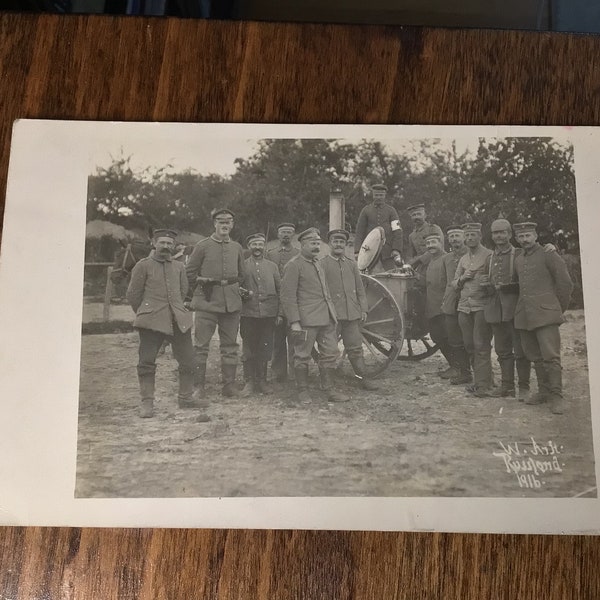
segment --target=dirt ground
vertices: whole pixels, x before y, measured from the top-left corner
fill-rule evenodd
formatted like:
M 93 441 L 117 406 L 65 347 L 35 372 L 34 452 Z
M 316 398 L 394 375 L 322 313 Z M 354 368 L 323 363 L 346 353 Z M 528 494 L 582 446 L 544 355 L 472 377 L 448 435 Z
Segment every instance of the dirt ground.
M 512 399 L 475 399 L 460 386 L 452 386 L 438 377 L 437 371 L 445 366 L 439 353 L 418 363 L 394 362 L 378 380 L 380 391 L 368 393 L 358 389 L 347 363 L 340 373 L 339 388 L 351 396 L 349 403 L 329 404 L 318 388 L 316 367 L 311 368 L 313 402 L 303 405 L 294 404 L 293 388 L 280 385 L 274 386 L 274 394 L 243 399 L 223 399 L 220 395 L 218 364 L 218 341 L 214 340 L 208 372 L 211 422 L 197 423 L 196 412 L 176 407 L 177 379 L 176 364 L 169 350 L 158 360 L 156 417 L 139 419 L 136 370 L 138 334 L 84 335 L 82 345 L 76 497 L 224 497 L 247 496 L 437 496 L 542 497 L 596 496 L 583 311 L 572 311 L 562 328 L 564 381 L 569 405 L 566 415 L 552 415 L 547 406 L 529 406 Z M 95 318 L 96 307 L 86 307 L 88 319 Z

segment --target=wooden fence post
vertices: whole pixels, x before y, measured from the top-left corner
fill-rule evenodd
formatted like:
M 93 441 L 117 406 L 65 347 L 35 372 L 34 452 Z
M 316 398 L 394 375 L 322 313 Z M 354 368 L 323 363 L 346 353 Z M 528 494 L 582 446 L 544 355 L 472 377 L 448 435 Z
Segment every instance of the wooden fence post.
M 110 318 L 110 305 L 112 296 L 112 292 L 113 286 L 111 277 L 113 269 L 113 266 L 109 266 L 107 269 L 107 277 L 105 290 L 103 312 L 103 321 L 108 322 Z

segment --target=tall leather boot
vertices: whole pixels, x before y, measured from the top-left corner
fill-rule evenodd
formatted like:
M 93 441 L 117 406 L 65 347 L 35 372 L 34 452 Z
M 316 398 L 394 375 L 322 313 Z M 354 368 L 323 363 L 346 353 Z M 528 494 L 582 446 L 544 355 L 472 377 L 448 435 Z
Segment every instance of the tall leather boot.
M 367 378 L 366 373 L 366 366 L 363 355 L 359 355 L 357 356 L 348 356 L 350 362 L 353 368 L 355 375 L 359 379 L 361 388 L 368 391 L 376 391 L 380 388 L 373 381 Z
M 516 359 L 516 368 L 518 380 L 518 397 L 519 401 L 525 401 L 529 395 L 530 388 L 531 362 L 525 357 Z
M 198 399 L 204 399 L 206 396 L 205 384 L 206 374 L 206 369 L 207 367 L 206 362 L 197 362 L 194 369 L 194 373 L 193 382 L 196 389 L 196 395 Z
M 141 399 L 140 416 L 142 418 L 149 418 L 153 417 L 154 413 L 153 407 L 155 391 L 155 377 L 154 372 L 150 374 L 138 375 L 138 379 L 140 388 Z
M 267 362 L 265 361 L 263 362 L 258 362 L 257 367 L 255 385 L 256 391 L 257 391 L 263 394 L 269 394 L 273 391 L 270 386 L 266 380 L 267 366 Z
M 326 368 L 319 366 L 321 385 L 322 390 L 327 393 L 327 397 L 330 402 L 345 402 L 349 400 L 348 397 L 336 391 L 333 382 L 333 373 L 334 369 Z
M 221 368 L 222 372 L 223 381 L 222 396 L 229 398 L 245 398 L 249 395 L 247 392 L 241 391 L 237 388 L 235 381 L 237 365 L 223 364 Z
M 548 400 L 550 404 L 550 409 L 553 414 L 564 414 L 566 407 L 566 403 L 563 395 L 562 386 L 562 369 L 560 364 L 553 363 L 551 364 L 546 364 L 547 382 L 548 382 L 549 396 Z
M 255 363 L 253 359 L 248 359 L 243 362 L 243 373 L 245 384 L 241 392 L 249 396 L 255 391 L 256 371 L 256 367 Z
M 456 360 L 455 356 L 454 349 L 446 343 L 440 343 L 439 346 L 440 351 L 446 360 L 449 366 L 444 370 L 441 371 L 437 374 L 443 379 L 451 379 L 458 375 L 458 371 L 456 367 Z
M 297 394 L 298 401 L 304 403 L 311 402 L 312 398 L 308 391 L 308 365 L 302 364 L 294 368 L 295 380 L 296 384 Z
M 501 371 L 501 386 L 490 393 L 491 396 L 496 397 L 515 397 L 514 370 L 515 362 L 514 358 L 504 358 L 498 360 Z
M 464 348 L 460 347 L 461 348 L 454 348 L 454 353 L 456 357 L 456 364 L 458 372 L 457 376 L 451 379 L 450 382 L 453 385 L 460 385 L 472 382 L 471 365 L 470 357 Z
M 529 405 L 534 405 L 543 403 L 548 401 L 550 391 L 549 387 L 548 376 L 544 363 L 535 363 L 534 368 L 536 375 L 538 388 L 538 392 L 525 399 L 525 403 Z

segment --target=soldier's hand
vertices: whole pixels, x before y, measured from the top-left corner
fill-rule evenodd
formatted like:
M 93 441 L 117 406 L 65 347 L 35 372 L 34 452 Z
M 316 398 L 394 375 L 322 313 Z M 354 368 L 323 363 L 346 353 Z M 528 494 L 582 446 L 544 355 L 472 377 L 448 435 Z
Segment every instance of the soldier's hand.
M 275 321 L 275 325 L 277 326 L 281 326 L 283 322 L 283 317 L 281 316 L 277 316 Z
M 403 265 L 404 264 L 401 256 L 400 253 L 396 253 L 393 257 L 394 262 L 398 267 L 402 267 Z
M 471 270 L 469 269 L 465 271 L 461 277 L 461 278 L 463 281 L 470 280 L 474 278 L 474 272 Z
M 548 243 L 544 245 L 544 252 L 555 252 L 557 251 L 556 247 L 552 244 L 550 243 Z
M 301 323 L 297 321 L 292 323 L 291 322 L 290 327 L 291 331 L 302 331 L 302 329 L 300 324 Z
M 363 324 L 366 320 L 368 315 L 367 312 L 362 312 L 361 315 L 361 322 L 363 322 Z
M 191 301 L 184 301 L 184 307 L 188 310 L 190 310 L 191 305 Z
M 482 274 L 480 277 L 480 285 L 483 286 L 487 286 L 491 285 L 491 281 L 489 275 L 487 274 Z

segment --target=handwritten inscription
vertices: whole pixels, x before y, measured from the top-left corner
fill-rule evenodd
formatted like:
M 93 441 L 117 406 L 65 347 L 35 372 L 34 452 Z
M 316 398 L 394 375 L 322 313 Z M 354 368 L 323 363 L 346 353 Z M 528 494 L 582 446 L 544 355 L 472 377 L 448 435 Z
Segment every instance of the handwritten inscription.
M 530 437 L 531 442 L 526 444 L 517 442 L 507 443 L 499 442 L 500 450 L 492 452 L 494 456 L 501 458 L 508 474 L 514 474 L 520 488 L 538 489 L 546 484 L 544 476 L 548 473 L 562 473 L 565 465 L 560 458 L 564 450 L 563 446 L 558 446 L 552 439 L 545 443 L 541 443 Z

